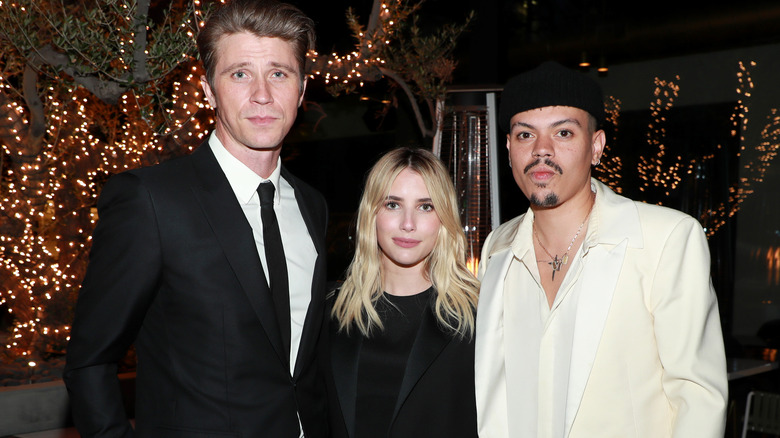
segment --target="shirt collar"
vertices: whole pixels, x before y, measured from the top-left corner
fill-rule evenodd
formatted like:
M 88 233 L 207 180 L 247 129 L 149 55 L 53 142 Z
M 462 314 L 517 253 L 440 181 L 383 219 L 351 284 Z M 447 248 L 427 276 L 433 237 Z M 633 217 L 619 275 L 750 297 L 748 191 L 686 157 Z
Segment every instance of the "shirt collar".
M 533 228 L 534 214 L 533 210 L 529 207 L 518 227 L 515 237 L 512 242 L 511 247 L 514 254 L 518 259 L 523 259 L 524 256 L 533 250 Z M 601 196 L 599 188 L 593 180 L 591 183 L 591 190 L 594 194 L 595 198 L 593 207 L 588 218 L 588 226 L 586 234 L 581 245 L 583 252 L 587 254 L 590 248 L 598 244 L 600 238 L 599 227 L 600 219 L 599 214 L 600 210 L 599 208 Z
M 247 204 L 251 201 L 259 204 L 259 198 L 257 194 L 257 189 L 260 184 L 266 181 L 271 181 L 274 185 L 275 189 L 274 200 L 274 205 L 279 205 L 280 199 L 280 179 L 281 157 L 277 158 L 276 168 L 267 179 L 258 175 L 247 166 L 231 154 L 224 146 L 218 138 L 214 130 L 210 136 L 208 143 L 217 160 L 219 165 L 225 174 L 231 187 L 242 205 Z
M 528 254 L 533 254 L 533 229 L 532 229 L 534 217 L 533 210 L 529 207 L 518 225 L 517 231 L 511 243 L 511 249 L 516 258 L 521 260 Z
M 593 178 L 591 184 L 591 189 L 594 194 L 594 203 L 588 221 L 588 228 L 582 244 L 582 249 L 585 254 L 593 247 L 600 243 L 600 234 L 599 230 L 600 222 L 600 211 L 599 207 L 601 203 L 601 195 L 599 195 L 599 189 Z

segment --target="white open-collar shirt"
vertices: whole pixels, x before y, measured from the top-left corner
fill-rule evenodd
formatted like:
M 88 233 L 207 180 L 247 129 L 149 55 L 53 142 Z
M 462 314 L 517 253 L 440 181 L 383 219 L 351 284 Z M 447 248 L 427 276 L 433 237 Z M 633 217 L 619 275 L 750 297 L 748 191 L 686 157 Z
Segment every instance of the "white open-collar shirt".
M 547 264 L 537 262 L 537 254 L 525 246 L 532 241 L 530 228 L 524 233 L 518 233 L 511 247 L 516 261 L 509 266 L 505 285 L 520 284 L 519 277 L 530 275 L 537 285 L 536 289 L 515 290 L 509 294 L 505 294 L 505 305 L 516 313 L 517 320 L 522 321 L 525 337 L 515 341 L 515 345 L 526 359 L 519 366 L 523 368 L 514 375 L 521 383 L 519 393 L 514 396 L 520 400 L 523 408 L 512 414 L 522 436 L 551 438 L 563 436 L 569 387 L 568 377 L 570 372 L 576 314 L 581 292 L 576 286 L 586 260 L 584 248 L 592 245 L 594 230 L 590 227 L 582 244 L 574 254 L 569 254 L 569 268 L 551 306 L 547 303 L 547 297 L 541 283 L 540 275 L 551 275 L 551 270 Z
M 280 175 L 281 159 L 278 159 L 276 167 L 268 179 L 261 177 L 227 151 L 227 150 L 213 132 L 209 139 L 209 145 L 234 192 L 252 229 L 255 242 L 266 278 L 269 279 L 264 246 L 260 202 L 257 188 L 262 182 L 269 181 L 275 185 L 274 208 L 278 221 L 287 265 L 290 303 L 291 331 L 290 360 L 290 374 L 294 372 L 296 359 L 300 344 L 304 322 L 311 299 L 312 281 L 317 255 L 313 242 L 296 201 L 293 187 Z

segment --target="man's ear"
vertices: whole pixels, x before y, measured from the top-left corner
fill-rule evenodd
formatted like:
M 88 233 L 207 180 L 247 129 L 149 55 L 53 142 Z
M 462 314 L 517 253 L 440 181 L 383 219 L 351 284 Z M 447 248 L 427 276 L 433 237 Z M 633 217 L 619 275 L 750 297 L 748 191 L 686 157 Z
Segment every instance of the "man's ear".
M 205 75 L 202 75 L 200 79 L 202 89 L 210 106 L 216 110 L 217 106 L 216 98 L 211 88 Z
M 600 157 L 602 156 L 606 142 L 606 135 L 604 131 L 600 129 L 596 131 L 593 135 L 592 146 L 592 156 L 591 165 L 597 165 L 600 161 Z
M 307 84 L 308 77 L 304 75 L 303 81 L 302 82 L 298 106 L 299 108 L 302 104 Z

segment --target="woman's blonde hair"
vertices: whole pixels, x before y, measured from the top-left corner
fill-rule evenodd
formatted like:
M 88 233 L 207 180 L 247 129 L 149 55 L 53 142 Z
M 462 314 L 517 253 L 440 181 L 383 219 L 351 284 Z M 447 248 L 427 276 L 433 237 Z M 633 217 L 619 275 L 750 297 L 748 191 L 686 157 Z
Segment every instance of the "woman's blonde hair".
M 466 241 L 459 216 L 455 191 L 447 170 L 438 158 L 429 151 L 417 148 L 400 148 L 388 152 L 373 166 L 368 175 L 358 211 L 356 234 L 356 251 L 347 272 L 346 278 L 336 299 L 331 314 L 338 322 L 338 329 L 349 334 L 353 325 L 365 336 L 369 336 L 374 328 L 384 328 L 374 304 L 383 296 L 380 262 L 381 249 L 378 244 L 376 229 L 376 219 L 380 208 L 386 200 L 391 186 L 400 172 L 408 168 L 421 176 L 430 195 L 434 209 L 441 223 L 433 250 L 425 260 L 425 271 L 436 292 L 434 311 L 440 325 L 455 335 L 462 337 L 473 336 L 475 325 L 475 313 L 478 297 L 478 282 L 467 268 L 465 262 Z

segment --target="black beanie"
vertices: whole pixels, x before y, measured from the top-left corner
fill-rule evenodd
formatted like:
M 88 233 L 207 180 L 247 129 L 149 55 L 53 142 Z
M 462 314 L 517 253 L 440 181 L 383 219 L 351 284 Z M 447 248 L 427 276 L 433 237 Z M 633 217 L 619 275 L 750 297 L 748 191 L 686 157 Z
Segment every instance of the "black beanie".
M 550 106 L 567 106 L 581 109 L 592 115 L 600 126 L 605 121 L 605 113 L 601 88 L 596 81 L 584 74 L 570 69 L 552 61 L 548 61 L 532 70 L 525 72 L 510 79 L 505 86 L 502 93 L 499 114 L 499 126 L 505 132 L 509 132 L 511 118 L 520 112 Z

